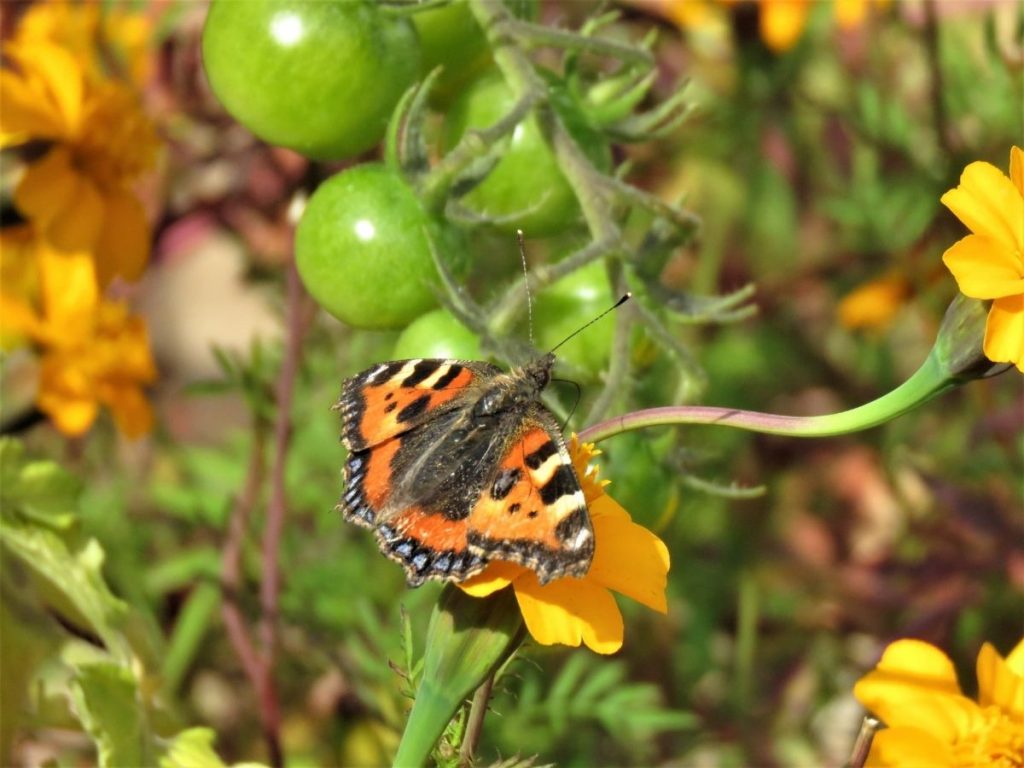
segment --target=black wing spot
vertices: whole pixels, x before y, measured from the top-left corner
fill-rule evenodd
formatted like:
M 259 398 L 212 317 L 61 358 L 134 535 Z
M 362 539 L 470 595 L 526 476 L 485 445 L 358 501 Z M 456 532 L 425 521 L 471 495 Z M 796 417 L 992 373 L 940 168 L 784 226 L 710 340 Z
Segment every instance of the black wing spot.
M 390 402 L 384 409 L 384 413 L 388 414 L 392 412 L 396 409 L 397 405 L 395 402 Z
M 491 495 L 492 499 L 499 501 L 508 496 L 512 489 L 519 480 L 521 476 L 521 471 L 517 468 L 505 468 L 496 477 L 491 490 Z
M 561 464 L 548 481 L 540 490 L 540 496 L 543 503 L 549 505 L 564 495 L 573 495 L 579 486 L 572 469 L 567 464 Z
M 549 440 L 534 451 L 526 456 L 524 461 L 527 467 L 533 470 L 537 469 L 549 458 L 557 453 L 557 448 L 554 441 Z
M 420 360 L 414 365 L 413 370 L 401 383 L 401 387 L 415 387 L 434 373 L 444 362 L 437 360 Z
M 528 517 L 532 519 L 537 517 L 539 513 L 538 512 L 537 510 L 532 510 L 528 513 Z
M 461 373 L 464 370 L 462 366 L 455 364 L 451 364 L 448 371 L 433 384 L 432 389 L 437 390 L 442 390 L 449 386 Z
M 424 394 L 401 409 L 396 418 L 398 422 L 404 422 L 412 420 L 423 414 L 426 410 L 432 397 L 428 394 Z
M 389 401 L 393 399 L 394 395 L 394 391 L 389 391 L 385 396 L 385 401 Z
M 514 502 L 516 503 L 511 504 L 509 508 L 509 513 L 515 513 L 519 511 L 522 505 L 518 502 Z

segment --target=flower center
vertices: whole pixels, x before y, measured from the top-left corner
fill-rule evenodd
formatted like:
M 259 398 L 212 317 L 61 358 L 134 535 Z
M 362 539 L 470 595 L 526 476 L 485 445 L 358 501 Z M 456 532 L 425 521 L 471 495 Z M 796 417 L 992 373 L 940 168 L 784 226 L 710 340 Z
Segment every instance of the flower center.
M 135 96 L 128 89 L 113 83 L 101 85 L 87 107 L 86 115 L 73 147 L 77 167 L 105 188 L 123 186 L 138 178 L 142 173 L 153 166 L 160 141 L 151 122 L 141 109 Z
M 996 706 L 989 706 L 983 710 L 974 728 L 954 748 L 956 766 L 989 766 L 993 768 L 1024 768 L 1024 724 L 1012 718 Z

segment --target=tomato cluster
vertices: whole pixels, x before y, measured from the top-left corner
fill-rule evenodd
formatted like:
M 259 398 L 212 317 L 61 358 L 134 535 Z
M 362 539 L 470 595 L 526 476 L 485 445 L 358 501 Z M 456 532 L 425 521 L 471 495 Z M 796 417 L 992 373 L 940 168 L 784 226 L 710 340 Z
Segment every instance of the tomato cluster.
M 248 0 L 213 0 L 203 34 L 203 58 L 210 85 L 227 110 L 258 137 L 318 160 L 353 160 L 378 144 L 403 93 L 437 66 L 442 68 L 431 89 L 431 104 L 445 116 L 436 140 L 438 154 L 451 150 L 468 131 L 487 127 L 503 117 L 513 105 L 514 95 L 494 66 L 487 39 L 463 1 L 403 15 L 376 3 L 351 0 Z M 358 164 L 329 177 L 310 198 L 296 234 L 296 260 L 301 277 L 312 296 L 333 316 L 356 328 L 406 328 L 395 349 L 398 356 L 434 355 L 472 357 L 479 355 L 478 339 L 447 312 L 435 309 L 441 290 L 436 261 L 441 258 L 453 275 L 464 276 L 470 266 L 465 233 L 419 197 L 415 176 L 391 161 Z M 504 139 L 499 160 L 469 193 L 461 194 L 456 205 L 489 223 L 490 230 L 508 233 L 521 228 L 532 238 L 559 234 L 582 225 L 577 197 L 561 171 L 540 121 L 532 113 Z M 554 285 L 538 297 L 537 319 L 539 343 L 550 347 L 609 304 L 611 296 L 603 267 L 596 265 Z M 549 103 L 590 161 L 603 170 L 611 164 L 608 141 L 591 125 L 559 78 L 549 75 Z M 561 350 L 571 362 L 595 372 L 606 365 L 610 335 L 609 327 L 573 340 Z M 535 3 L 520 0 L 514 11 L 530 16 Z

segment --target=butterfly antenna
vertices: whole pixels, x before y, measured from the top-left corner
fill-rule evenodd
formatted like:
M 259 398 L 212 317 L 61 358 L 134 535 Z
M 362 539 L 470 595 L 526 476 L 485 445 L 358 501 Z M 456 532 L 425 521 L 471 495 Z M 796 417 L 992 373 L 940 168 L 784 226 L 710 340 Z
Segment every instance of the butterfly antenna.
M 627 291 L 614 305 L 607 309 L 591 320 L 572 333 L 552 348 L 549 352 L 553 352 L 590 326 L 631 299 L 632 293 Z
M 517 229 L 516 234 L 524 275 L 525 290 L 527 299 L 529 340 L 532 347 L 534 344 L 532 314 L 532 297 L 530 291 L 529 281 L 525 248 L 524 235 L 522 229 Z

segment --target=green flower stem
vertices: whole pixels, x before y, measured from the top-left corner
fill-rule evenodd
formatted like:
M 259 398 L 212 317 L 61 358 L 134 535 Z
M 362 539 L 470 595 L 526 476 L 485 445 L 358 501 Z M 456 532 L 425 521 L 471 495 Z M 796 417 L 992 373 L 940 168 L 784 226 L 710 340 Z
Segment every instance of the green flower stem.
M 701 424 L 727 426 L 755 432 L 800 437 L 816 437 L 831 436 L 863 430 L 886 422 L 951 389 L 959 383 L 933 352 L 913 375 L 896 389 L 869 403 L 853 409 L 832 414 L 806 417 L 771 414 L 745 410 L 716 407 L 696 406 L 663 407 L 641 410 L 596 424 L 578 433 L 581 441 L 597 442 L 634 429 L 665 425 Z
M 472 597 L 448 584 L 433 612 L 428 630 L 423 663 L 423 675 L 393 764 L 401 768 L 424 766 L 435 745 L 456 712 L 472 692 L 480 687 L 518 648 L 525 636 L 520 612 L 511 588 L 503 589 L 485 598 Z
M 661 425 L 702 424 L 729 426 L 754 432 L 802 437 L 824 437 L 864 430 L 889 421 L 947 391 L 971 380 L 998 375 L 1012 368 L 1012 364 L 991 362 L 984 356 L 983 345 L 988 308 L 985 303 L 958 294 L 947 309 L 929 357 L 908 380 L 891 392 L 865 405 L 839 413 L 807 417 L 787 416 L 736 409 L 696 406 L 665 407 L 642 410 L 602 422 L 581 431 L 578 436 L 582 441 L 595 443 L 630 430 Z

